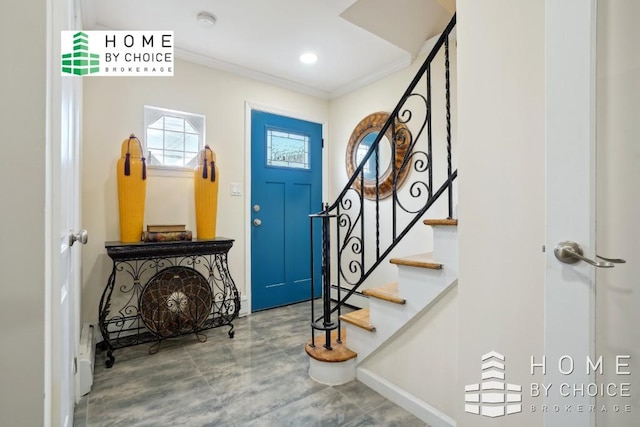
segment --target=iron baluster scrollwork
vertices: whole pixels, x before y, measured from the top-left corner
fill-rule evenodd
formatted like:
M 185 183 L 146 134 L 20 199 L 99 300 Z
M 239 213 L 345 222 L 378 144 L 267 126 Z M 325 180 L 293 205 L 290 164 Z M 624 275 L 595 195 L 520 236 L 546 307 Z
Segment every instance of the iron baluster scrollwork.
M 431 116 L 432 112 L 431 99 L 432 101 L 431 92 L 431 64 L 429 64 L 426 70 L 426 81 L 427 119 L 427 150 L 428 156 L 427 160 L 429 165 L 433 164 L 432 163 L 433 135 L 432 132 L 432 123 Z M 429 198 L 433 197 L 433 172 L 432 168 L 429 168 L 428 176 L 428 180 Z
M 322 275 L 321 279 L 323 294 L 323 315 L 316 319 L 314 316 L 315 311 L 312 307 L 312 319 L 311 323 L 312 331 L 311 345 L 315 348 L 315 330 L 320 330 L 325 332 L 325 344 L 323 345 L 326 349 L 331 350 L 331 331 L 337 329 L 339 325 L 339 319 L 332 321 L 331 301 L 329 296 L 331 289 L 331 279 L 328 273 L 331 271 L 330 264 L 330 240 L 323 237 L 321 251 L 321 267 Z M 322 235 L 329 233 L 330 219 L 336 217 L 327 212 L 328 205 L 325 205 L 323 211 L 317 214 L 310 215 L 311 227 L 310 231 L 313 236 L 313 219 L 321 219 Z M 314 294 L 312 293 L 311 303 L 314 304 Z M 313 237 L 309 240 L 313 245 Z M 313 253 L 313 246 L 311 246 L 311 253 Z
M 351 175 L 333 203 L 324 205 L 320 213 L 311 215 L 311 232 L 313 236 L 313 219 L 322 218 L 322 243 L 323 313 L 317 313 L 312 307 L 312 345 L 315 345 L 315 330 L 325 331 L 325 347 L 331 348 L 330 331 L 340 327 L 340 321 L 331 321 L 332 317 L 360 287 L 427 211 L 442 210 L 438 199 L 447 198 L 445 210 L 449 219 L 453 214 L 453 186 L 458 174 L 452 165 L 450 37 L 457 21 L 454 15 L 395 107 L 384 123 L 376 126 L 377 135 L 362 157 L 358 157 L 358 166 L 348 167 Z M 389 167 L 380 164 L 381 144 L 387 139 L 391 147 L 391 159 Z M 375 170 L 375 176 L 368 181 L 375 184 L 376 189 L 365 198 L 365 167 Z M 386 171 L 390 171 L 392 190 L 381 196 L 382 176 Z M 444 83 L 444 91 L 433 90 L 432 83 L 441 66 Z M 332 276 L 337 281 L 338 301 L 332 305 L 330 290 Z M 331 246 L 335 247 L 335 273 L 331 269 L 328 252 Z M 441 100 L 436 104 L 433 96 L 437 93 Z M 348 290 L 343 294 L 339 293 L 343 287 Z M 443 104 L 443 113 L 439 108 Z
M 310 228 L 310 264 L 312 269 L 315 264 L 314 241 L 314 224 L 313 217 L 309 217 L 310 221 L 309 220 Z M 310 284 L 310 290 L 311 312 L 311 319 L 315 319 L 315 306 L 314 302 L 315 296 L 315 275 L 313 271 L 312 271 Z M 311 342 L 310 346 L 315 349 L 315 330 L 312 321 L 311 328 Z
M 449 48 L 449 39 L 448 36 L 445 40 L 445 71 L 446 115 L 447 146 L 447 156 L 448 176 L 451 176 L 452 172 L 452 165 L 451 122 L 450 84 L 450 71 Z M 453 216 L 453 187 L 451 184 L 448 189 L 448 217 L 450 220 Z

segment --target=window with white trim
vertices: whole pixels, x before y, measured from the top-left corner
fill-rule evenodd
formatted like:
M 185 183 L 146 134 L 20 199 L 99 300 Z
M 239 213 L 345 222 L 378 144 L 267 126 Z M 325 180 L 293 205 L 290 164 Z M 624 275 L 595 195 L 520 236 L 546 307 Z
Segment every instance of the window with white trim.
M 197 114 L 148 106 L 144 106 L 145 146 L 145 154 L 148 166 L 153 167 L 172 169 L 191 169 L 195 167 L 198 161 L 198 154 L 204 146 L 205 134 L 205 116 Z

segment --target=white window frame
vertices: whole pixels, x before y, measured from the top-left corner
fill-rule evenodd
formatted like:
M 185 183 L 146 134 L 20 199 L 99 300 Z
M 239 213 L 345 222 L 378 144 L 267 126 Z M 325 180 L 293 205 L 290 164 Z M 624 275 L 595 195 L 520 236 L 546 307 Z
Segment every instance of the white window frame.
M 147 135 L 148 127 L 160 118 L 164 116 L 177 117 L 187 121 L 197 131 L 199 136 L 198 147 L 198 153 L 204 148 L 206 135 L 206 117 L 201 114 L 181 111 L 153 106 L 148 105 L 144 105 L 144 129 L 143 146 L 145 158 L 149 156 L 149 152 L 147 140 Z M 162 175 L 184 175 L 192 172 L 195 166 L 181 166 L 158 164 L 152 164 L 149 157 L 147 161 L 148 168 L 153 174 Z

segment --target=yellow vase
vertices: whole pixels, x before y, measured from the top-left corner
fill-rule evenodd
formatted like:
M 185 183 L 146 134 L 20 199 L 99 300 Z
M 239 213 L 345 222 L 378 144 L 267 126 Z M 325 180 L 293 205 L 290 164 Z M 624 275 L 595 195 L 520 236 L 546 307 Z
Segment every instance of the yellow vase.
M 142 146 L 138 138 L 133 133 L 131 136 L 123 141 L 121 148 L 121 157 L 117 163 L 117 173 L 120 231 L 120 242 L 137 242 L 141 241 L 144 217 L 146 192 L 146 166 L 145 159 L 142 154 Z
M 199 165 L 194 171 L 194 187 L 196 218 L 197 234 L 197 238 L 202 240 L 207 239 L 213 239 L 216 235 L 217 206 L 219 177 L 219 169 L 216 163 L 216 155 L 208 145 L 199 153 Z

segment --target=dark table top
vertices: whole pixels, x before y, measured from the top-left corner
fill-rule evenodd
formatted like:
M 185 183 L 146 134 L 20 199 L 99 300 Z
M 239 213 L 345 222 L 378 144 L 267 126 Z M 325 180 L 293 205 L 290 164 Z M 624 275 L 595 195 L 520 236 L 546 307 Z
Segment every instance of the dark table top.
M 124 243 L 117 241 L 109 241 L 105 242 L 105 247 L 109 256 L 114 260 L 139 259 L 157 257 L 180 256 L 205 255 L 227 253 L 233 245 L 234 240 L 223 237 L 217 237 L 213 239 L 197 240 L 166 241 L 160 242 L 140 242 Z

